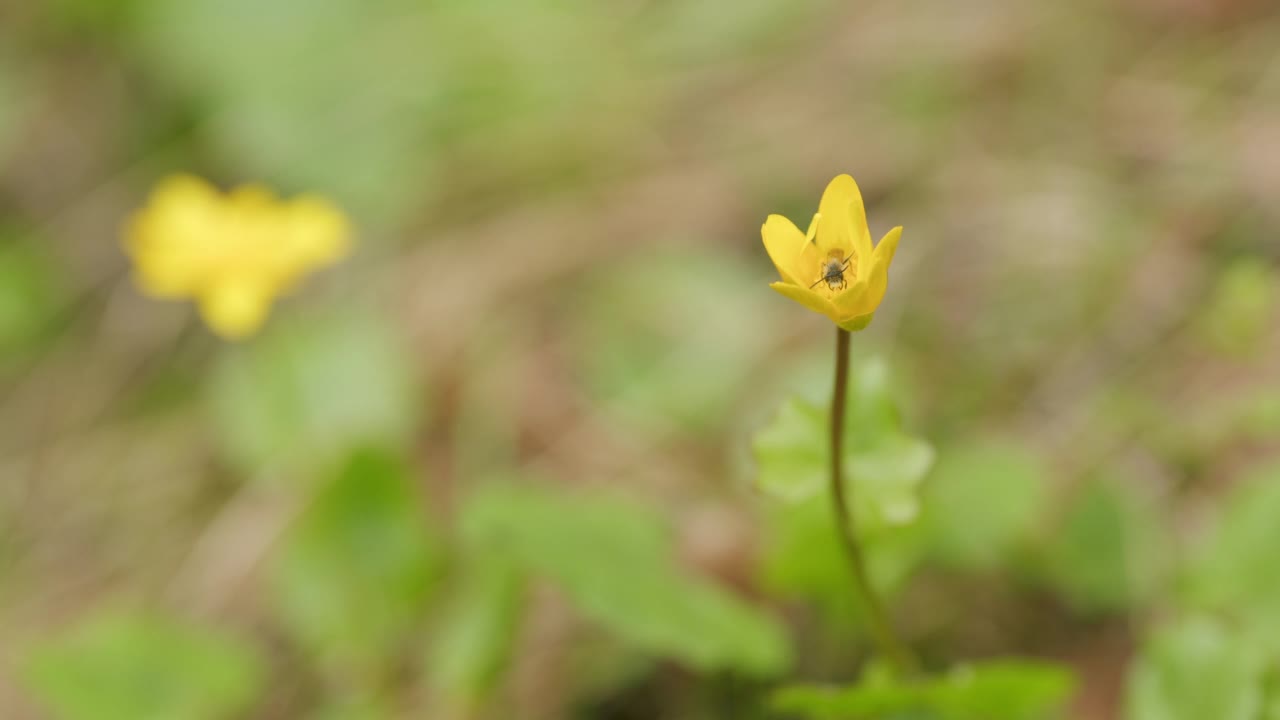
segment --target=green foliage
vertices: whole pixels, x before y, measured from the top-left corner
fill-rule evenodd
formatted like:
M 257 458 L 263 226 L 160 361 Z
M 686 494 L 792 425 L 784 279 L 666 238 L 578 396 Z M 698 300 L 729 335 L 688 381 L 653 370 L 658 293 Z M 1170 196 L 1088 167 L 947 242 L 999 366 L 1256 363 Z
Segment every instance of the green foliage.
M 730 669 L 752 674 L 772 675 L 784 670 L 789 660 L 784 631 L 772 618 L 711 583 L 690 576 L 676 567 L 668 534 L 659 517 L 632 504 L 600 497 L 558 495 L 531 487 L 495 486 L 482 490 L 468 502 L 462 523 L 473 554 L 503 556 L 525 571 L 553 579 L 584 615 L 589 617 L 638 650 L 672 658 L 700 670 Z
M 897 682 L 884 673 L 870 672 L 859 685 L 847 688 L 829 688 L 810 686 L 794 686 L 778 691 L 773 701 L 777 710 L 810 720 L 1046 720 L 1059 717 L 1074 684 L 1071 673 L 1055 665 L 1021 661 L 996 661 L 958 667 L 941 676 L 910 683 Z
M 1270 264 L 1255 258 L 1242 258 L 1231 263 L 1217 279 L 1209 300 L 1198 320 L 1199 333 L 1213 348 L 1230 355 L 1247 355 L 1259 351 L 1261 342 L 1275 326 L 1280 313 L 1280 278 Z
M 798 597 L 813 601 L 822 609 L 825 622 L 836 628 L 854 626 L 864 620 L 864 609 L 855 602 L 856 593 L 848 560 L 838 543 L 829 493 L 822 493 L 802 502 L 781 504 L 768 509 L 764 554 L 761 571 L 764 583 L 773 591 L 788 597 Z M 918 566 L 923 556 L 923 536 L 920 526 L 887 526 L 868 531 L 859 530 L 873 584 L 890 599 Z
M 1245 622 L 1254 639 L 1268 643 L 1273 652 L 1280 652 L 1280 619 L 1274 610 L 1280 606 L 1280 567 L 1274 551 L 1280 544 L 1280 463 L 1262 468 L 1242 479 L 1225 500 L 1215 526 L 1195 555 L 1186 577 L 1186 599 L 1192 606 L 1226 613 Z
M 9 355 L 29 348 L 47 328 L 56 310 L 56 304 L 61 300 L 53 266 L 28 243 L 16 242 L 12 236 L 18 233 L 0 227 L 0 363 Z
M 871 529 L 903 524 L 915 519 L 919 511 L 918 490 L 935 457 L 930 444 L 905 432 L 894 400 L 887 365 L 882 359 L 874 359 L 857 367 L 850 382 L 846 423 L 845 452 L 846 479 L 860 526 Z M 752 442 L 758 471 L 757 484 L 768 493 L 791 502 L 803 502 L 827 490 L 829 474 L 829 413 L 796 398 L 785 403 L 770 424 L 759 431 Z
M 1266 440 L 1280 437 L 1280 388 L 1274 387 L 1251 388 L 1241 403 L 1238 420 L 1232 427 L 1247 438 Z
M 1129 678 L 1125 720 L 1255 720 L 1261 713 L 1263 700 L 1262 685 L 1265 656 L 1245 633 L 1232 629 L 1222 621 L 1202 616 L 1191 616 L 1162 629 L 1146 642 Z
M 275 652 L 270 678 L 256 652 L 221 633 L 160 618 L 107 614 L 41 642 L 16 679 L 29 699 L 0 679 L 0 718 L 32 711 L 56 718 L 392 718 L 609 717 L 756 718 L 760 678 L 786 672 L 793 638 L 798 675 L 840 680 L 871 647 L 831 517 L 826 399 L 787 402 L 753 440 L 759 484 L 745 489 L 726 479 L 724 453 L 783 387 L 830 390 L 830 325 L 766 289 L 773 273 L 755 230 L 766 212 L 782 210 L 805 228 L 824 180 L 847 169 L 860 179 L 874 228 L 908 226 L 884 310 L 864 338 L 889 338 L 940 455 L 904 427 L 888 365 L 857 352 L 843 459 L 859 536 L 890 613 L 932 666 L 996 648 L 1021 648 L 1110 668 L 1114 625 L 1155 629 L 1134 655 L 1129 720 L 1280 720 L 1279 466 L 1236 483 L 1229 470 L 1280 442 L 1280 389 L 1273 371 L 1280 296 L 1274 192 L 1280 74 L 1267 68 L 1280 25 L 1237 10 L 1262 0 L 1027 3 L 1010 13 L 1001 3 L 842 3 L 784 0 L 512 3 L 508 0 L 16 0 L 0 7 L 0 209 L 21 232 L 0 231 L 0 645 L 18 655 L 30 632 L 116 592 L 166 596 L 169 579 L 229 577 L 255 557 L 238 551 L 275 527 L 229 495 L 243 482 L 298 481 L 253 488 L 302 511 L 265 564 L 237 583 L 236 605 Z M 336 303 L 307 290 L 279 305 L 264 334 L 237 346 L 172 331 L 158 316 L 120 312 L 141 301 L 125 276 L 118 224 L 168 170 L 333 196 L 363 227 L 359 263 L 342 267 Z M 907 683 L 871 673 L 852 689 L 788 689 L 779 700 L 800 716 L 983 720 L 1055 717 L 1069 682 L 1054 668 L 996 662 Z M 689 527 L 687 554 L 736 578 L 757 570 L 767 591 L 788 602 L 788 624 L 682 566 L 662 518 L 628 503 L 527 488 L 482 488 L 479 477 L 522 477 L 532 463 L 568 481 L 656 484 L 667 505 L 694 497 L 732 506 L 733 519 Z M 576 633 L 549 656 L 514 657 L 531 586 L 546 585 L 600 632 Z M 415 485 L 420 466 L 440 467 L 459 538 L 429 522 Z M 386 313 L 334 308 L 373 292 L 414 303 L 401 328 Z M 525 707 L 528 673 L 554 674 L 548 707 Z M 1143 470 L 1103 469 L 1077 487 L 1075 453 Z M 494 307 L 463 328 L 448 315 L 458 301 Z M 1082 440 L 1041 456 L 1033 443 L 1059 430 Z M 1174 30 L 1175 42 L 1149 43 L 1152 9 Z M 1105 122 L 1086 122 L 1061 107 L 1095 107 L 1103 97 Z M 417 368 L 441 380 L 440 393 L 422 393 Z M 1047 496 L 1051 473 L 1081 493 Z M 1008 429 L 999 443 L 973 440 L 986 427 Z
M 127 25 L 137 7 L 143 0 L 113 0 L 109 2 L 98 0 L 52 0 L 47 5 L 55 22 L 68 28 L 92 33 L 111 34 Z
M 942 452 L 940 461 L 925 486 L 924 502 L 932 554 L 947 564 L 969 569 L 990 569 L 1002 564 L 1027 538 L 1046 500 L 1046 471 L 1040 459 L 1028 449 L 1008 442 L 986 441 L 956 447 Z
M 862 610 L 850 601 L 855 595 L 848 563 L 837 542 L 829 491 L 829 413 L 797 398 L 786 402 L 772 421 L 752 439 L 759 488 L 785 502 L 768 510 L 769 524 L 762 572 L 768 586 L 784 594 L 812 599 L 821 605 L 829 621 L 837 625 L 860 621 Z M 848 390 L 845 447 L 845 477 L 858 532 L 864 543 L 871 576 L 876 585 L 887 592 L 898 588 L 916 567 L 921 557 L 921 531 L 917 524 L 919 487 L 934 460 L 932 446 L 904 431 L 886 362 L 873 358 L 855 367 Z
M 1085 611 L 1103 611 L 1124 608 L 1151 598 L 1166 573 L 1168 562 L 1165 551 L 1172 541 L 1155 504 L 1150 498 L 1140 497 L 1126 483 L 1099 480 L 1086 486 L 1066 511 L 1059 527 L 1048 537 L 1040 559 L 1043 572 L 1051 583 L 1069 602 Z
M 821 493 L 827 484 L 830 450 L 826 432 L 827 414 L 820 409 L 794 397 L 783 404 L 770 423 L 757 432 L 752 443 L 757 470 L 757 485 L 771 496 L 790 502 L 804 501 Z
M 463 706 L 479 700 L 494 685 L 510 654 L 523 604 L 523 582 L 517 571 L 502 557 L 485 554 L 473 554 L 464 560 L 463 576 L 457 586 L 449 606 L 438 623 L 439 635 L 435 640 L 428 663 L 431 687 Z
M 438 551 L 424 521 L 422 501 L 404 464 L 382 452 L 366 451 L 355 454 L 318 494 L 288 534 L 273 568 L 272 583 L 281 621 L 330 670 L 359 677 L 374 677 L 386 670 L 418 624 L 438 566 Z
M 34 648 L 26 667 L 25 680 L 30 691 L 60 720 L 210 720 L 239 717 L 263 687 L 263 665 L 255 650 L 227 633 L 158 616 L 104 612 L 77 625 L 63 636 Z
M 864 525 L 896 525 L 915 520 L 919 511 L 919 487 L 934 462 L 934 450 L 925 440 L 910 435 L 904 430 L 887 361 L 877 356 L 856 367 L 850 378 L 847 419 L 848 467 L 849 478 L 859 499 L 854 509 L 863 508 L 857 519 Z
M 227 453 L 247 472 L 299 471 L 298 476 L 322 474 L 357 448 L 367 444 L 397 445 L 406 441 L 423 400 L 401 346 L 385 323 L 373 315 L 355 311 L 335 311 L 323 319 L 271 326 L 267 336 L 221 359 L 209 389 L 209 399 L 219 437 Z

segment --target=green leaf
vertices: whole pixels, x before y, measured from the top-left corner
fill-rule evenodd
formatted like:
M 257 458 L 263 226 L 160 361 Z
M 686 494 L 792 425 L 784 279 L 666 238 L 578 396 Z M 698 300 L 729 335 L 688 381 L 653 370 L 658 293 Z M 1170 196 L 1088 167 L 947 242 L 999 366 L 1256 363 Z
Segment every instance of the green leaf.
M 240 717 L 262 687 L 264 665 L 252 647 L 223 632 L 152 615 L 102 613 L 83 622 L 61 637 L 38 646 L 28 658 L 24 680 L 34 696 L 61 720 L 169 720 L 177 718 L 196 720 Z
M 144 0 L 115 0 L 111 2 L 101 2 L 97 0 L 53 0 L 49 3 L 53 19 L 69 28 L 81 31 L 109 36 L 128 23 L 136 8 Z
M 943 718 L 959 720 L 1045 720 L 1062 716 L 1062 710 L 1074 687 L 1073 674 L 1063 667 L 1046 663 L 1026 661 L 995 661 L 960 667 L 952 671 L 936 687 L 933 700 Z
M 1280 679 L 1273 674 L 1269 679 L 1271 680 L 1264 689 L 1264 694 L 1267 699 L 1265 708 L 1259 720 L 1280 720 Z
M 816 496 L 826 487 L 828 475 L 829 442 L 826 438 L 826 413 L 796 397 L 783 404 L 769 425 L 757 432 L 752 443 L 757 469 L 757 485 L 772 496 L 791 502 L 800 502 Z
M 986 569 L 998 566 L 1026 539 L 1046 501 L 1046 471 L 1039 457 L 1017 445 L 1001 442 L 982 442 L 945 451 L 924 489 L 924 499 L 933 555 L 948 564 L 969 569 Z
M 581 612 L 638 650 L 674 659 L 700 670 L 730 669 L 755 674 L 776 674 L 788 663 L 786 639 L 781 628 L 772 618 L 715 585 L 678 570 L 666 528 L 655 514 L 632 504 L 601 497 L 558 495 L 529 487 L 492 486 L 474 495 L 465 509 L 462 526 L 474 552 L 501 555 L 527 571 L 554 579 Z
M 49 261 L 35 250 L 37 243 L 15 241 L 15 232 L 0 227 L 0 363 L 12 353 L 19 353 L 30 348 L 48 328 L 61 300 L 56 272 Z
M 1247 637 L 1230 629 L 1220 621 L 1206 617 L 1189 617 L 1159 631 L 1145 643 L 1129 677 L 1125 720 L 1256 720 L 1262 709 L 1262 681 L 1265 657 Z
M 872 685 L 846 688 L 811 686 L 795 686 L 784 688 L 774 695 L 772 706 L 779 712 L 791 714 L 813 720 L 856 720 L 876 718 L 937 718 L 930 712 L 929 686 L 893 685 L 878 686 Z
M 221 442 L 232 458 L 248 472 L 294 471 L 295 476 L 312 477 L 325 472 L 356 449 L 370 443 L 394 447 L 408 442 L 422 399 L 405 351 L 385 324 L 372 314 L 336 311 L 310 322 L 306 320 L 270 328 L 268 335 L 223 357 L 209 390 L 209 399 Z
M 1150 499 L 1137 496 L 1130 485 L 1115 481 L 1095 481 L 1086 486 L 1067 511 L 1061 527 L 1053 534 L 1044 550 L 1041 566 L 1048 581 L 1075 606 L 1085 611 L 1102 611 L 1123 608 L 1148 599 L 1155 592 L 1167 569 L 1166 550 L 1172 543 L 1157 506 Z
M 1061 667 L 1045 663 L 1021 661 L 993 661 L 954 668 L 944 676 L 907 683 L 899 682 L 884 673 L 869 673 L 859 685 L 851 687 L 792 686 L 777 693 L 774 698 L 774 708 L 813 720 L 877 720 L 884 718 L 907 720 L 1046 720 L 1059 717 L 1074 685 L 1072 674 Z
M 1246 398 L 1241 401 L 1239 428 L 1242 434 L 1250 438 L 1261 440 L 1270 440 L 1280 437 L 1280 387 L 1253 387 Z
M 432 688 L 464 708 L 483 698 L 492 687 L 506 664 L 514 642 L 523 600 L 523 581 L 504 558 L 475 553 L 467 559 L 463 577 L 439 624 L 440 636 L 435 639 L 428 665 Z
M 279 617 L 303 646 L 317 655 L 321 664 L 332 671 L 366 677 L 386 670 L 416 628 L 438 567 L 438 551 L 423 519 L 423 504 L 404 465 L 383 452 L 359 452 L 322 489 L 285 538 L 271 578 Z
M 762 569 L 763 583 L 774 592 L 789 597 L 799 597 L 818 603 L 829 625 L 840 628 L 856 627 L 865 620 L 865 610 L 853 599 L 857 597 L 848 561 L 838 541 L 829 494 L 823 493 L 800 503 L 780 503 L 768 508 Z M 889 602 L 918 566 L 922 556 L 922 536 L 919 525 L 877 527 L 876 529 L 858 527 L 872 582 Z
M 874 358 L 855 368 L 850 381 L 845 436 L 845 470 L 854 513 L 861 527 L 871 529 L 908 523 L 915 519 L 919 510 L 918 489 L 935 458 L 931 445 L 905 433 L 892 394 L 887 364 Z M 803 502 L 827 490 L 830 468 L 828 412 L 796 398 L 785 403 L 771 423 L 757 433 L 752 444 L 758 470 L 757 483 L 764 491 L 789 502 Z
M 1274 549 L 1280 546 L 1280 463 L 1259 469 L 1240 481 L 1223 503 L 1221 515 L 1195 555 L 1186 579 L 1187 600 L 1195 607 L 1228 613 L 1243 620 L 1259 640 L 1267 642 L 1275 652 L 1280 652 L 1280 619 L 1274 609 L 1280 606 L 1280 563 L 1276 562 Z
M 1229 355 L 1249 355 L 1259 350 L 1262 341 L 1267 337 L 1280 315 L 1280 279 L 1271 264 L 1257 258 L 1246 258 L 1234 261 L 1222 272 L 1198 321 L 1199 333 L 1211 347 Z

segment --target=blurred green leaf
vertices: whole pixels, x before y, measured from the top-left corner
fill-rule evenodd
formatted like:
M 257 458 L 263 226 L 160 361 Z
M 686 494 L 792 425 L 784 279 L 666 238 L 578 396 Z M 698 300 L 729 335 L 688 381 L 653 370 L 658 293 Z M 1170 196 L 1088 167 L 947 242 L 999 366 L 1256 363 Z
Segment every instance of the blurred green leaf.
M 1268 678 L 1268 682 L 1264 688 L 1263 694 L 1266 699 L 1265 706 L 1259 720 L 1280 720 L 1280 678 L 1273 671 Z
M 853 503 L 864 511 L 859 518 L 863 524 L 882 525 L 900 525 L 914 521 L 920 513 L 920 485 L 933 464 L 935 455 L 932 446 L 923 440 L 903 435 L 884 438 L 877 447 L 853 452 L 848 458 L 848 475 L 853 483 Z
M 812 720 L 856 720 L 912 718 L 919 720 L 932 720 L 938 717 L 930 711 L 929 686 L 884 685 L 843 688 L 796 686 L 784 688 L 775 694 L 773 704 L 777 711 Z
M 773 591 L 786 597 L 798 597 L 817 603 L 822 610 L 825 621 L 835 628 L 854 628 L 865 620 L 864 608 L 857 604 L 849 563 L 837 539 L 829 493 L 823 493 L 799 503 L 778 503 L 768 508 L 761 570 L 764 584 Z M 858 528 L 872 581 L 886 599 L 891 600 L 918 566 L 922 556 L 922 536 L 919 525 L 887 526 L 874 529 Z
M 1280 652 L 1280 618 L 1274 610 L 1280 606 L 1280 565 L 1276 561 L 1274 549 L 1280 546 L 1280 464 L 1272 464 L 1259 469 L 1242 479 L 1223 502 L 1221 512 L 1212 530 L 1198 549 L 1188 571 L 1186 581 L 1187 600 L 1195 607 L 1228 613 L 1246 622 L 1251 634 L 1260 641 L 1266 641 L 1275 652 Z
M 1239 429 L 1247 437 L 1260 440 L 1267 440 L 1280 437 L 1280 388 L 1273 387 L 1253 387 L 1242 403 L 1244 407 L 1240 409 Z
M 1066 512 L 1062 525 L 1047 541 L 1041 565 L 1047 578 L 1074 606 L 1091 611 L 1119 609 L 1150 599 L 1167 568 L 1167 550 L 1173 543 L 1158 508 L 1150 500 L 1137 496 L 1128 486 L 1116 481 L 1095 481 L 1085 487 Z
M 915 519 L 919 510 L 918 489 L 934 460 L 933 448 L 925 442 L 905 433 L 893 398 L 887 365 L 878 357 L 855 367 L 849 389 L 845 444 L 846 481 L 851 483 L 852 508 L 862 529 L 904 524 Z M 803 501 L 825 491 L 829 483 L 829 444 L 828 412 L 794 398 L 783 405 L 774 420 L 754 437 L 753 448 L 758 470 L 757 484 L 768 493 L 791 502 Z
M 748 673 L 769 675 L 783 671 L 789 660 L 784 632 L 774 619 L 715 585 L 687 574 L 674 566 L 674 553 L 665 527 L 656 515 L 636 505 L 601 497 L 558 495 L 531 487 L 491 486 L 475 494 L 464 511 L 463 526 L 474 552 L 499 554 L 529 571 L 554 579 L 584 615 L 603 625 L 638 650 L 672 658 L 702 670 L 731 669 Z
M 295 476 L 308 477 L 325 472 L 353 450 L 366 444 L 394 446 L 406 443 L 423 400 L 404 349 L 384 322 L 369 313 L 336 311 L 321 319 L 271 327 L 267 335 L 222 357 L 209 388 L 209 400 L 222 444 L 231 457 L 248 472 L 296 471 Z
M 995 661 L 961 667 L 950 672 L 935 692 L 935 704 L 944 718 L 959 720 L 1044 720 L 1061 717 L 1074 686 L 1073 674 L 1064 667 L 1047 663 L 1026 661 Z
M 439 636 L 434 640 L 428 664 L 432 688 L 465 707 L 481 698 L 491 689 L 508 660 L 513 645 L 522 607 L 523 583 L 517 572 L 504 558 L 481 554 L 473 554 L 466 559 L 462 577 L 449 606 L 439 623 Z
M 112 0 L 108 2 L 101 0 L 52 0 L 50 4 L 56 20 L 67 27 L 108 35 L 127 25 L 137 8 L 145 0 Z
M 857 686 L 846 688 L 795 686 L 778 691 L 773 701 L 776 709 L 813 720 L 1047 720 L 1060 717 L 1074 684 L 1071 673 L 1061 667 L 1044 663 L 1017 661 L 996 661 L 957 667 L 943 676 L 910 683 L 899 683 L 887 676 L 871 674 Z
M 196 720 L 240 717 L 263 686 L 264 666 L 252 647 L 223 632 L 155 616 L 103 613 L 84 621 L 59 638 L 42 644 L 29 656 L 24 680 L 31 691 L 60 720 Z
M 1280 277 L 1271 265 L 1258 258 L 1245 258 L 1232 262 L 1218 277 L 1210 297 L 1197 321 L 1201 336 L 1215 349 L 1233 355 L 1248 355 L 1258 350 L 1261 342 L 1275 326 L 1280 314 Z
M 48 327 L 54 316 L 60 298 L 56 272 L 49 261 L 37 253 L 28 243 L 14 241 L 15 231 L 0 228 L 0 361 L 10 354 L 20 352 L 30 347 Z
M 784 403 L 770 423 L 755 434 L 752 445 L 757 468 L 757 485 L 771 495 L 792 502 L 804 501 L 822 492 L 828 482 L 829 471 L 827 463 L 830 455 L 826 412 L 801 400 L 794 398 Z
M 384 671 L 411 637 L 420 619 L 438 567 L 438 550 L 423 518 L 423 503 L 404 465 L 384 452 L 364 451 L 355 454 L 318 494 L 287 535 L 272 569 L 272 587 L 280 619 L 306 648 L 316 654 L 323 666 L 335 672 L 365 677 Z
M 1128 681 L 1125 718 L 1131 720 L 1251 720 L 1258 717 L 1262 708 L 1261 684 L 1265 657 L 1247 637 L 1230 629 L 1220 621 L 1204 617 L 1188 617 L 1159 631 L 1145 642 Z
M 959 567 L 978 569 L 992 568 L 1000 564 L 1026 539 L 1046 501 L 1046 471 L 1039 457 L 1027 449 L 1006 442 L 983 442 L 959 446 L 941 453 L 940 460 L 924 488 L 926 522 L 931 538 L 931 553 L 943 562 Z

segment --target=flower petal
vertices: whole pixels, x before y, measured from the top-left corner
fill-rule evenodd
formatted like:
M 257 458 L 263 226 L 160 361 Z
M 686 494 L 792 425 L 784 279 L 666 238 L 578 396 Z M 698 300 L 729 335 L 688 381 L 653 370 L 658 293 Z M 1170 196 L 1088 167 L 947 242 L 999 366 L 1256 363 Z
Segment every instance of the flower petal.
M 210 247 L 216 240 L 221 230 L 221 200 L 216 190 L 201 179 L 188 175 L 174 175 L 163 180 L 152 193 L 146 206 L 133 214 L 124 227 L 124 248 L 134 258 L 136 283 L 144 292 L 155 297 L 174 298 L 191 296 L 197 291 L 207 274 L 212 254 Z
M 271 290 L 262 284 L 238 280 L 233 282 L 223 282 L 206 289 L 199 299 L 199 306 L 202 317 L 213 331 L 227 339 L 240 339 L 252 334 L 263 324 L 272 303 Z
M 780 215 L 769 215 L 761 230 L 764 245 L 780 276 L 784 282 L 799 285 L 801 281 L 798 272 L 798 260 L 807 242 L 805 237 L 790 220 Z
M 327 265 L 345 256 L 350 246 L 350 224 L 344 213 L 332 203 L 319 196 L 304 195 L 294 199 L 283 208 L 287 216 L 287 241 L 298 262 L 313 267 Z
M 862 330 L 869 326 L 874 317 L 874 313 L 868 314 L 837 323 L 839 327 L 850 332 L 857 332 Z
M 903 228 L 899 226 L 892 229 L 884 235 L 876 246 L 870 264 L 870 270 L 867 278 L 868 284 L 868 289 L 865 301 L 869 310 L 873 312 L 879 307 L 887 290 L 888 271 L 896 252 Z
M 775 282 L 769 286 L 779 293 L 815 311 L 835 320 L 837 316 L 836 310 L 830 301 L 812 290 L 794 285 L 780 282 Z
M 868 276 L 836 297 L 834 301 L 841 314 L 841 320 L 869 315 L 875 312 L 881 303 L 886 292 L 888 269 L 895 254 L 902 231 L 902 227 L 895 227 L 886 234 L 877 245 L 868 264 L 870 267 Z M 860 292 L 858 286 L 862 286 Z
M 851 176 L 843 174 L 833 179 L 826 188 L 819 205 L 820 216 L 817 237 L 817 242 L 821 255 L 825 256 L 835 250 L 839 251 L 843 258 L 855 253 L 858 257 L 858 277 L 866 277 L 864 267 L 872 250 L 862 197 L 859 188 Z
M 868 289 L 868 281 L 864 279 L 855 281 L 839 292 L 831 300 L 839 315 L 839 319 L 844 319 L 862 313 L 865 306 L 865 299 Z

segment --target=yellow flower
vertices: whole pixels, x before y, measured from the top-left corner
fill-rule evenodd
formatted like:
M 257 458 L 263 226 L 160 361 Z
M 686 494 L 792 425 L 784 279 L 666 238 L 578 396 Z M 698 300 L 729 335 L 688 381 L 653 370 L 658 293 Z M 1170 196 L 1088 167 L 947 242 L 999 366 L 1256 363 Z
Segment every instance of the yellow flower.
M 291 290 L 306 274 L 338 261 L 347 254 L 350 244 L 350 226 L 344 214 L 330 202 L 317 196 L 300 196 L 284 202 L 261 185 L 244 185 L 225 194 L 199 178 L 180 174 L 163 180 L 153 191 L 147 206 L 135 213 L 125 227 L 124 246 L 134 262 L 136 283 L 145 294 L 164 299 L 194 299 L 208 327 L 228 340 L 249 336 L 262 325 L 275 298 Z
M 860 190 L 851 176 L 845 174 L 837 177 L 827 186 L 807 233 L 803 233 L 789 220 L 779 215 L 770 215 L 762 227 L 763 242 L 782 279 L 770 285 L 777 292 L 827 316 L 840 327 L 849 331 L 863 330 L 871 321 L 886 292 L 888 271 L 898 245 L 902 228 L 896 227 L 889 231 L 873 249 Z

